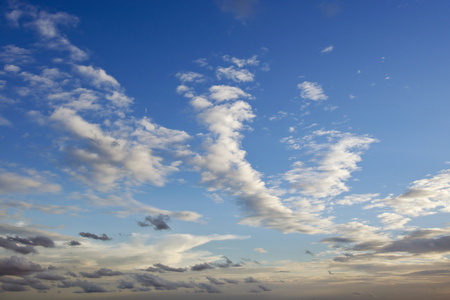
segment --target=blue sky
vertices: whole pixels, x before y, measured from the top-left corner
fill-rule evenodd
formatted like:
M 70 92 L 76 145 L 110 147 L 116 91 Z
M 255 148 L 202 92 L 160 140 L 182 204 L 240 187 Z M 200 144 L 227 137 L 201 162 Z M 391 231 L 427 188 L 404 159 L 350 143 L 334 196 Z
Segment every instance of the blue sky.
M 420 299 L 448 299 L 450 212 L 449 104 L 448 1 L 292 1 L 222 0 L 218 1 L 5 1 L 1 2 L 0 41 L 0 295 L 6 299 L 98 298 L 167 299 L 189 298 L 248 299 Z

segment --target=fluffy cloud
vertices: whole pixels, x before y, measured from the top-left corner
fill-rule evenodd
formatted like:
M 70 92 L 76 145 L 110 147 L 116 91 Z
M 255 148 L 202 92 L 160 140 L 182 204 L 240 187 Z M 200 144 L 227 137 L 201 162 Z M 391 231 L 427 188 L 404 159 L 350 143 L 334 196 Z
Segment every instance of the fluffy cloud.
M 246 93 L 242 90 L 240 88 L 231 86 L 223 85 L 214 85 L 209 89 L 210 93 L 210 97 L 218 102 L 233 100 L 240 98 L 238 97 L 247 98 L 251 98 L 251 95 L 250 95 Z
M 0 276 L 8 275 L 17 276 L 29 275 L 38 272 L 44 271 L 44 269 L 38 264 L 32 262 L 23 257 L 12 256 L 9 258 L 4 258 L 0 259 Z
M 311 100 L 315 101 L 326 100 L 328 99 L 328 97 L 324 92 L 321 86 L 316 82 L 311 82 L 305 81 L 297 85 L 301 92 L 300 94 L 302 98 Z
M 250 82 L 254 80 L 254 76 L 249 70 L 245 69 L 235 69 L 234 65 L 229 67 L 227 68 L 219 67 L 216 72 L 216 75 L 219 80 L 223 78 L 224 76 L 224 78 L 232 80 L 236 82 Z
M 153 226 L 154 230 L 166 230 L 170 229 L 170 228 L 166 222 L 170 221 L 170 216 L 161 214 L 156 217 L 148 216 L 146 217 L 144 222 L 138 221 L 138 225 L 142 227 Z

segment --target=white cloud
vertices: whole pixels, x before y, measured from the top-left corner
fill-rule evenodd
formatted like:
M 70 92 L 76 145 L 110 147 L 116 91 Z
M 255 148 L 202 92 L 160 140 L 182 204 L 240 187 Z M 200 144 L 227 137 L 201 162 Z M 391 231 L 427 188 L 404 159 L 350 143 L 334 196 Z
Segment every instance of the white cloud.
M 185 133 L 178 131 L 171 131 L 163 127 L 156 126 L 145 120 L 141 120 L 140 127 L 131 135 L 136 137 L 139 142 L 113 136 L 102 130 L 98 124 L 93 124 L 86 121 L 73 110 L 66 108 L 57 108 L 49 119 L 54 122 L 72 134 L 74 138 L 80 142 L 78 147 L 70 146 L 65 149 L 72 159 L 81 165 L 72 171 L 82 180 L 98 188 L 112 188 L 118 182 L 124 179 L 131 180 L 127 183 L 149 183 L 159 186 L 164 185 L 167 176 L 170 172 L 177 171 L 178 162 L 174 162 L 169 165 L 164 165 L 161 157 L 153 155 L 151 147 L 166 147 L 188 137 Z M 88 146 L 81 148 L 83 144 Z
M 330 53 L 334 50 L 334 46 L 332 45 L 331 45 L 327 47 L 323 49 L 322 49 L 320 53 L 323 54 Z
M 342 205 L 353 205 L 370 201 L 375 198 L 379 196 L 379 194 L 377 193 L 373 193 L 369 194 L 357 194 L 346 196 L 345 197 L 341 199 L 336 201 L 337 204 Z
M 414 217 L 433 214 L 439 211 L 446 212 L 450 212 L 450 170 L 444 170 L 433 177 L 414 181 L 409 187 L 407 192 L 397 197 L 389 196 L 384 199 L 376 200 L 374 201 L 374 205 L 369 207 L 385 206 L 387 205 L 393 208 L 397 214 Z
M 80 74 L 87 78 L 88 80 L 92 81 L 92 84 L 98 88 L 106 86 L 115 87 L 115 88 L 119 87 L 119 84 L 116 79 L 106 73 L 103 69 L 99 68 L 94 68 L 91 66 L 87 66 L 77 65 L 76 68 Z
M 328 96 L 324 94 L 324 92 L 321 86 L 316 82 L 312 82 L 304 81 L 303 83 L 299 84 L 298 83 L 298 87 L 301 91 L 301 96 L 302 98 L 311 100 L 316 101 L 324 100 L 328 99 Z
M 176 77 L 180 79 L 182 83 L 191 82 L 199 83 L 200 82 L 204 82 L 205 80 L 203 75 L 195 72 L 178 72 L 176 75 Z
M 121 107 L 125 107 L 131 105 L 133 102 L 133 98 L 131 98 L 127 96 L 122 93 L 117 91 L 113 91 L 112 94 L 106 96 L 107 99 L 114 103 L 115 106 Z
M 9 72 L 18 73 L 21 69 L 21 68 L 15 65 L 14 65 L 9 64 L 4 66 L 4 70 Z
M 7 193 L 33 193 L 38 192 L 42 193 L 46 192 L 53 193 L 61 191 L 61 186 L 57 184 L 52 183 L 48 183 L 46 179 L 43 175 L 35 173 L 33 171 L 26 175 L 21 175 L 16 173 L 4 171 L 0 173 L 0 194 Z
M 260 253 L 268 253 L 268 251 L 264 250 L 266 249 L 260 248 L 255 248 L 254 251 Z
M 239 97 L 246 98 L 251 98 L 251 95 L 246 93 L 242 90 L 240 88 L 231 86 L 223 85 L 214 85 L 209 89 L 210 93 L 210 97 L 218 102 L 219 102 L 238 99 Z
M 385 226 L 385 229 L 390 230 L 400 229 L 404 228 L 404 225 L 411 220 L 411 219 L 395 213 L 384 213 L 377 216 Z
M 252 74 L 249 70 L 245 69 L 235 69 L 234 65 L 227 68 L 219 67 L 218 67 L 216 72 L 217 78 L 220 80 L 223 76 L 224 78 L 232 80 L 236 82 L 249 82 L 254 80 L 254 74 Z
M 345 183 L 351 177 L 351 173 L 359 169 L 357 164 L 361 159 L 362 151 L 367 149 L 371 143 L 376 142 L 376 140 L 367 136 L 359 136 L 348 133 L 342 133 L 338 131 L 325 131 L 319 130 L 314 132 L 310 138 L 319 137 L 326 137 L 330 142 L 322 144 L 317 144 L 313 141 L 308 142 L 304 147 L 310 148 L 313 151 L 318 165 L 314 167 L 309 167 L 300 161 L 295 162 L 292 169 L 285 174 L 285 179 L 290 183 L 293 188 L 299 189 L 302 194 L 319 198 L 338 195 L 350 189 Z
M 226 56 L 223 56 L 224 61 L 230 62 L 234 63 L 237 67 L 241 68 L 247 65 L 256 66 L 259 64 L 259 60 L 257 59 L 257 55 L 255 55 L 248 59 L 240 59 L 235 57 L 231 57 L 228 55 L 224 55 Z

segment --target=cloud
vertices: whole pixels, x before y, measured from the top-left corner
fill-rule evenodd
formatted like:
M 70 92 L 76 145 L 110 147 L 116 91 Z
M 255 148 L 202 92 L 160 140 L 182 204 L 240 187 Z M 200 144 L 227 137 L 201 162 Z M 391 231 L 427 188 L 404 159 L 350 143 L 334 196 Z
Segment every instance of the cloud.
M 232 80 L 236 82 L 250 82 L 254 80 L 254 74 L 252 74 L 249 70 L 245 69 L 235 69 L 234 65 L 227 68 L 221 67 L 217 68 L 216 73 L 217 78 L 220 80 L 224 77 L 224 78 Z
M 77 241 L 73 240 L 68 243 L 70 246 L 77 246 L 81 245 L 81 243 Z
M 210 269 L 214 269 L 214 266 L 209 263 L 200 263 L 202 264 L 198 264 L 190 267 L 191 271 L 201 271 Z
M 220 278 L 223 280 L 227 283 L 230 284 L 238 284 L 239 282 L 239 281 L 234 279 Z
M 236 19 L 244 23 L 248 19 L 253 17 L 259 5 L 259 0 L 217 0 L 216 4 L 218 4 L 222 12 L 229 13 L 233 14 Z
M 241 68 L 247 65 L 254 66 L 255 66 L 259 65 L 260 61 L 258 59 L 257 55 L 253 55 L 251 58 L 245 59 L 241 59 L 227 55 L 224 55 L 223 57 L 224 61 L 234 63 L 237 67 Z
M 23 257 L 12 256 L 9 258 L 0 258 L 0 276 L 8 275 L 15 276 L 22 276 L 44 271 L 44 269 L 38 264 L 32 262 Z
M 81 292 L 88 293 L 102 293 L 109 292 L 105 289 L 101 285 L 84 280 L 85 281 L 78 280 L 76 281 L 63 281 L 57 286 L 60 288 L 78 287 L 82 288 L 83 291 L 76 291 L 76 293 L 83 293 Z
M 164 265 L 160 263 L 156 263 L 158 264 L 154 264 L 155 267 L 160 269 L 161 270 L 171 272 L 178 272 L 178 273 L 187 271 L 187 268 L 175 268 Z
M 297 86 L 300 90 L 301 92 L 300 94 L 302 98 L 311 100 L 315 101 L 326 100 L 328 99 L 328 97 L 324 92 L 321 86 L 316 82 L 311 82 L 305 81 L 303 82 Z
M 334 47 L 335 46 L 331 45 L 327 47 L 323 49 L 322 49 L 320 53 L 323 54 L 331 53 L 334 49 Z
M 145 218 L 144 222 L 138 221 L 138 225 L 142 227 L 152 226 L 154 229 L 158 231 L 163 230 L 167 230 L 172 229 L 168 226 L 167 222 L 170 221 L 170 216 L 161 214 L 156 217 L 148 216 Z
M 442 236 L 444 237 L 432 238 L 425 238 L 409 239 L 407 238 L 400 240 L 395 241 L 391 243 L 380 248 L 378 252 L 382 253 L 393 252 L 405 252 L 414 254 L 433 253 L 441 253 L 450 252 L 450 236 Z
M 355 194 L 343 197 L 343 198 L 336 201 L 337 204 L 342 205 L 353 205 L 370 201 L 375 198 L 379 196 L 379 194 L 377 193 L 372 193 L 370 194 Z
M 31 176 L 20 175 L 12 172 L 4 172 L 0 174 L 0 194 L 5 193 L 19 192 L 23 193 L 48 192 L 53 193 L 61 191 L 61 186 L 57 184 L 51 183 L 46 182 L 44 176 L 37 174 L 33 172 Z
M 121 279 L 117 285 L 117 288 L 120 289 L 132 289 L 134 288 L 134 284 L 133 282 L 129 282 L 122 280 Z
M 261 290 L 266 292 L 271 291 L 271 289 L 263 285 L 258 285 L 258 286 Z
M 22 5 L 12 4 L 13 10 L 7 15 L 15 27 L 19 27 L 22 19 L 26 21 L 22 24 L 25 27 L 31 28 L 37 32 L 40 38 L 40 41 L 43 46 L 53 50 L 62 51 L 68 51 L 72 60 L 77 61 L 81 61 L 88 58 L 88 54 L 71 43 L 65 35 L 61 34 L 58 28 L 61 25 L 75 27 L 78 22 L 78 18 L 63 12 L 59 12 L 54 14 L 41 10 L 39 11 L 36 7 L 28 5 Z
M 351 176 L 352 172 L 359 170 L 357 164 L 361 159 L 362 151 L 368 149 L 370 144 L 376 142 L 377 140 L 366 135 L 360 136 L 349 133 L 342 133 L 338 131 L 325 131 L 319 130 L 314 132 L 310 138 L 319 137 L 327 137 L 329 142 L 322 144 L 317 144 L 313 141 L 303 146 L 314 151 L 315 160 L 319 165 L 315 167 L 307 167 L 304 162 L 298 161 L 293 164 L 292 169 L 285 174 L 285 178 L 291 185 L 294 188 L 300 189 L 300 193 L 310 196 L 320 198 L 338 195 L 349 190 L 349 188 L 345 183 Z
M 226 283 L 222 282 L 221 281 L 209 276 L 205 277 L 210 281 L 211 284 L 218 285 L 223 285 Z
M 194 288 L 194 285 L 192 283 L 188 283 L 180 281 L 177 282 L 166 280 L 158 276 L 150 274 L 135 274 L 134 276 L 139 283 L 143 286 L 148 287 L 153 287 L 158 290 L 175 290 L 182 287 L 187 288 Z
M 240 97 L 247 98 L 251 98 L 251 95 L 250 95 L 246 93 L 242 90 L 240 88 L 231 86 L 223 85 L 214 85 L 209 89 L 210 93 L 210 97 L 218 102 L 233 100 L 235 100 L 239 98 Z
M 175 76 L 180 79 L 180 80 L 183 84 L 187 82 L 200 83 L 205 81 L 204 75 L 194 72 L 178 72 Z
M 105 234 L 104 233 L 100 236 L 98 236 L 98 235 L 86 232 L 80 232 L 79 235 L 83 237 L 97 240 L 108 241 L 113 239 L 109 237 Z
M 99 68 L 95 68 L 91 66 L 87 66 L 77 65 L 76 68 L 79 73 L 87 79 L 92 82 L 92 84 L 98 88 L 107 87 L 117 88 L 120 86 L 116 79 L 113 77 L 107 74 L 103 69 Z
M 414 217 L 432 214 L 436 213 L 437 211 L 446 212 L 450 212 L 450 170 L 442 170 L 440 173 L 432 177 L 415 181 L 410 185 L 407 191 L 399 196 L 395 197 L 391 195 L 383 199 L 374 200 L 372 205 L 368 205 L 367 208 L 389 206 L 393 208 L 396 214 Z
M 7 45 L 2 47 L 3 51 L 1 52 L 0 53 L 0 60 L 5 63 L 10 64 L 21 65 L 30 63 L 34 61 L 34 60 L 31 56 L 32 52 L 30 50 L 18 47 L 14 45 Z
M 260 253 L 268 253 L 265 249 L 261 248 L 255 248 L 254 251 Z
M 251 276 L 244 279 L 245 284 L 246 283 L 259 283 L 259 281 L 255 279 Z
M 377 216 L 381 221 L 381 222 L 385 224 L 385 229 L 390 230 L 399 229 L 404 228 L 404 225 L 411 220 L 410 218 L 406 218 L 398 214 L 394 213 L 383 213 Z
M 123 275 L 123 273 L 118 271 L 114 271 L 110 269 L 106 268 L 102 268 L 98 270 L 91 273 L 87 272 L 80 272 L 80 274 L 82 277 L 91 278 L 100 278 L 104 276 L 116 276 Z
M 215 286 L 207 283 L 199 283 L 195 286 L 203 290 L 206 290 L 207 293 L 222 293 L 222 291 Z
M 19 253 L 23 254 L 38 253 L 34 246 L 41 246 L 47 248 L 51 248 L 55 247 L 53 240 L 47 237 L 43 236 L 39 236 L 27 238 L 22 238 L 17 236 L 15 237 L 8 236 L 7 238 L 0 237 L 0 247 Z M 20 246 L 16 243 L 27 245 L 25 246 Z
M 66 277 L 54 273 L 48 272 L 43 272 L 36 274 L 34 277 L 38 279 L 53 281 L 57 281 L 66 280 Z

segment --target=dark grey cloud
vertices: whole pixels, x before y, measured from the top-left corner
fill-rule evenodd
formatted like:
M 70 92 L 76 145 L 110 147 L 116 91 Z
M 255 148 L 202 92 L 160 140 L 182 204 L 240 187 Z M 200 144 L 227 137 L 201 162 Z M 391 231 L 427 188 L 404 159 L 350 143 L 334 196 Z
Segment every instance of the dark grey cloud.
M 46 280 L 57 281 L 66 280 L 67 278 L 63 276 L 50 272 L 43 272 L 36 274 L 34 277 L 38 279 Z
M 158 276 L 150 274 L 136 274 L 135 277 L 138 282 L 143 286 L 148 287 L 153 287 L 158 290 L 174 290 L 178 288 L 184 287 L 185 288 L 192 288 L 195 286 L 191 283 L 187 283 L 179 281 L 180 282 L 174 282 L 166 280 Z
M 10 258 L 6 258 L 0 259 L 0 276 L 7 275 L 20 276 L 32 274 L 37 272 L 41 272 L 45 270 L 39 265 L 28 260 L 23 257 L 11 256 Z
M 208 276 L 206 277 L 210 282 L 211 283 L 215 285 L 224 285 L 225 283 L 218 280 L 212 277 Z
M 0 237 L 0 247 L 19 253 L 23 254 L 38 253 L 34 246 L 41 246 L 47 248 L 54 248 L 54 241 L 49 238 L 44 236 L 40 236 L 25 238 L 20 237 L 16 236 L 15 237 L 7 236 L 7 238 Z M 20 244 L 25 245 L 25 246 L 18 245 Z
M 11 283 L 3 283 L 1 287 L 3 291 L 14 292 L 26 291 L 28 289 L 25 286 L 17 284 Z
M 72 246 L 76 246 L 81 245 L 81 243 L 77 241 L 73 240 L 69 242 L 68 245 Z
M 208 293 L 222 293 L 222 291 L 215 286 L 207 283 L 200 283 L 195 285 L 202 290 L 206 291 Z
M 104 233 L 100 236 L 98 236 L 98 235 L 86 232 L 80 232 L 79 235 L 83 237 L 88 238 L 99 240 L 108 241 L 113 239 L 109 237 L 105 234 Z
M 223 278 L 220 279 L 224 280 L 226 283 L 231 284 L 238 284 L 239 282 L 238 280 Z
M 170 220 L 170 216 L 161 214 L 157 215 L 159 216 L 154 217 L 150 216 L 150 215 L 145 218 L 144 222 L 138 221 L 138 225 L 142 227 L 146 227 L 150 226 L 154 228 L 154 230 L 167 230 L 172 229 L 168 226 L 167 222 L 171 221 Z
M 149 272 L 165 273 L 165 271 L 159 268 L 153 267 L 149 267 L 146 269 L 143 270 Z
M 217 267 L 221 268 L 236 267 L 241 267 L 242 265 L 238 263 L 233 263 L 228 257 L 224 256 L 222 257 L 225 259 L 225 263 L 215 263 L 214 265 Z
M 78 280 L 76 281 L 61 281 L 61 284 L 58 285 L 59 288 L 80 287 L 84 291 L 77 291 L 74 293 L 100 293 L 109 292 L 105 289 L 101 285 L 84 280 L 85 281 Z
M 319 242 L 324 243 L 352 243 L 357 241 L 351 238 L 341 237 L 330 237 L 328 238 L 323 239 Z
M 158 264 L 154 264 L 155 267 L 160 269 L 164 271 L 173 272 L 183 272 L 187 271 L 187 268 L 175 268 L 164 265 L 160 263 L 156 263 Z
M 27 245 L 36 246 L 41 246 L 47 248 L 51 248 L 55 247 L 54 241 L 48 237 L 44 236 L 38 236 L 26 238 L 22 238 L 17 236 L 13 237 L 8 236 L 7 238 L 9 241 L 16 242 Z
M 122 280 L 117 284 L 117 288 L 120 289 L 132 289 L 134 288 L 134 284 L 133 282 L 129 282 Z
M 395 241 L 385 246 L 377 251 L 381 253 L 392 252 L 405 252 L 414 254 L 433 253 L 437 253 L 450 252 L 450 236 L 445 236 L 437 238 L 428 238 L 410 239 L 406 239 Z
M 262 290 L 266 292 L 269 291 L 271 291 L 271 289 L 267 287 L 266 287 L 263 285 L 258 285 L 258 287 Z
M 104 268 L 102 268 L 98 270 L 91 273 L 87 272 L 80 272 L 80 274 L 82 277 L 91 278 L 100 278 L 103 276 L 116 276 L 123 275 L 123 273 L 119 271 L 114 271 L 110 269 Z
M 258 283 L 259 281 L 255 279 L 251 276 L 246 278 L 245 278 L 244 282 L 247 283 Z
M 191 267 L 191 271 L 201 271 L 209 269 L 214 269 L 214 266 L 209 263 L 201 263 L 203 264 L 198 264 Z
M 27 290 L 25 286 L 29 286 L 35 289 L 40 290 L 48 290 L 51 288 L 38 280 L 29 276 L 25 276 L 22 278 L 0 277 L 0 282 L 3 282 L 4 289 L 8 291 L 23 291 Z M 23 286 L 20 289 L 19 286 Z
M 20 246 L 16 244 L 16 243 L 2 237 L 0 237 L 0 247 L 22 254 L 38 253 L 37 252 L 37 250 L 32 246 L 28 245 L 24 246 Z
M 307 254 L 313 256 L 314 256 L 314 253 L 308 250 L 305 250 L 305 254 Z

